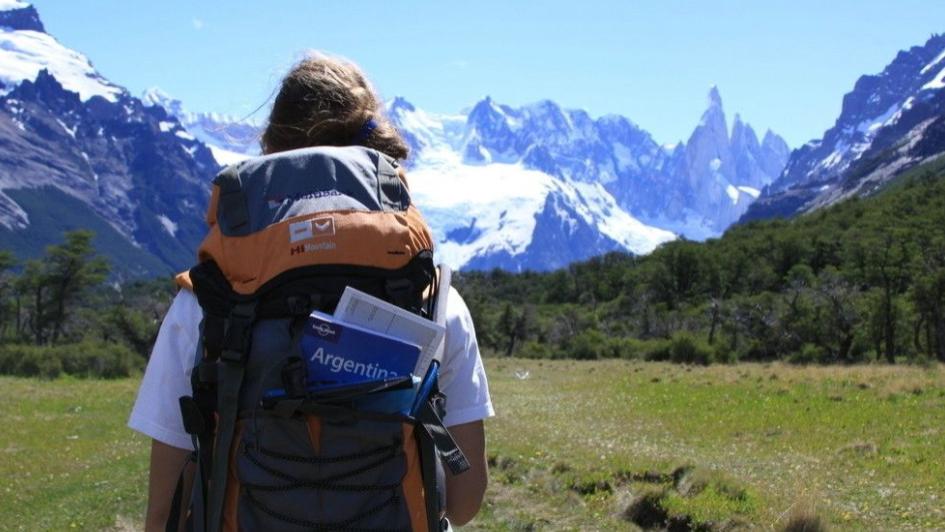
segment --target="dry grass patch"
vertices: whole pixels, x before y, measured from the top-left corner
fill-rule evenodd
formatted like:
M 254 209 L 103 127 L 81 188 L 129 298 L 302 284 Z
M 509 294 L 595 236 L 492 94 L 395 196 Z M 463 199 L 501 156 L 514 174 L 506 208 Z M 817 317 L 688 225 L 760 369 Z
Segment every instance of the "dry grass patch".
M 809 501 L 805 500 L 794 503 L 783 516 L 783 523 L 777 523 L 779 532 L 826 532 L 829 528 L 826 522 L 818 513 L 814 504 Z

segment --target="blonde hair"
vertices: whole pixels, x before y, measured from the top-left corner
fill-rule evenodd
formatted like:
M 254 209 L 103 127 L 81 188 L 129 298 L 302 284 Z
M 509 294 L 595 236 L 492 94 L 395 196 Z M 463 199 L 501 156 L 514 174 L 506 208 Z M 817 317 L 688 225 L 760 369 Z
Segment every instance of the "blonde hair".
M 282 81 L 280 89 L 273 103 L 268 122 L 260 141 L 263 153 L 272 153 L 306 147 L 327 145 L 334 146 L 361 145 L 375 149 L 397 159 L 406 159 L 409 153 L 407 144 L 396 129 L 382 112 L 381 102 L 360 68 L 350 61 L 322 53 L 312 53 L 293 67 Z

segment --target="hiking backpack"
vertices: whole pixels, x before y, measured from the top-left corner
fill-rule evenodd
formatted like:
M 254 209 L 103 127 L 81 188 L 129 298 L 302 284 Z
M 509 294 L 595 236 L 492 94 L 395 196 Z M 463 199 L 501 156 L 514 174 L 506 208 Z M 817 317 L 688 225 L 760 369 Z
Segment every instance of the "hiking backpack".
M 395 160 L 377 151 L 360 147 L 312 147 L 254 158 L 225 168 L 215 179 L 206 220 L 211 229 L 199 249 L 197 265 L 179 277 L 179 284 L 191 286 L 203 311 L 199 347 L 192 375 L 193 396 L 179 399 L 185 428 L 193 436 L 197 469 L 186 523 L 192 530 L 301 530 L 404 531 L 442 530 L 445 524 L 444 464 L 456 475 L 470 466 L 442 423 L 446 400 L 435 387 L 414 415 L 360 410 L 358 399 L 385 391 L 383 387 L 340 396 L 320 396 L 304 389 L 299 342 L 306 319 L 314 309 L 332 314 L 346 285 L 428 318 L 444 320 L 449 271 L 434 269 L 430 231 L 412 202 Z M 265 392 L 274 388 L 284 388 L 288 395 L 280 401 L 264 401 Z M 442 355 L 441 343 L 431 374 Z

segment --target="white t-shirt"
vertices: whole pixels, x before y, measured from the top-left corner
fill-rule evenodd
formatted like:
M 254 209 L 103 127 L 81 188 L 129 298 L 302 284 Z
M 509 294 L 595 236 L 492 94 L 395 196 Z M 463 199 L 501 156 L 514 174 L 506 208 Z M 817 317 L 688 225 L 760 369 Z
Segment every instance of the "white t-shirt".
M 168 445 L 183 449 L 193 449 L 190 435 L 184 430 L 179 407 L 179 397 L 192 395 L 190 377 L 197 349 L 202 311 L 195 296 L 189 290 L 180 290 L 171 305 L 161 326 L 128 423 L 130 428 Z M 455 290 L 451 288 L 447 304 L 446 343 L 439 379 L 440 390 L 447 396 L 447 412 L 444 423 L 447 427 L 484 419 L 494 415 L 486 376 L 479 351 L 472 320 L 466 304 Z

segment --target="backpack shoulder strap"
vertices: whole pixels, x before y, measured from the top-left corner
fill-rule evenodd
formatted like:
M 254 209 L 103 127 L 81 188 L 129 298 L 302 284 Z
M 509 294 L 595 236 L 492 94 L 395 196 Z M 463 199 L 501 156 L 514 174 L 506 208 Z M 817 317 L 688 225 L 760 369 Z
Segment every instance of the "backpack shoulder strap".
M 435 322 L 440 325 L 446 327 L 447 308 L 451 282 L 451 268 L 443 263 L 437 266 L 436 283 L 436 290 L 433 296 L 434 300 L 433 317 Z M 443 339 L 440 343 L 435 352 L 433 357 L 438 363 L 442 363 L 446 342 L 445 334 Z

